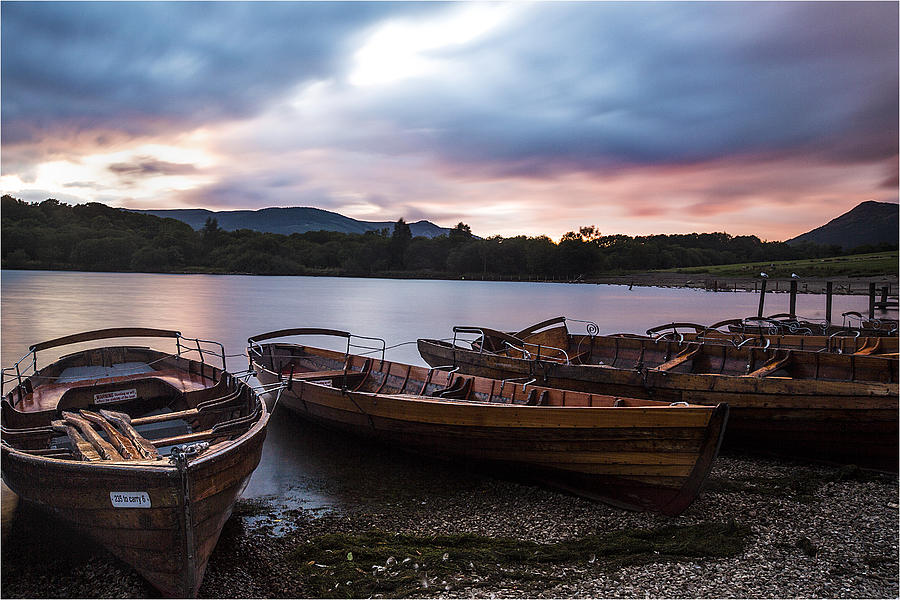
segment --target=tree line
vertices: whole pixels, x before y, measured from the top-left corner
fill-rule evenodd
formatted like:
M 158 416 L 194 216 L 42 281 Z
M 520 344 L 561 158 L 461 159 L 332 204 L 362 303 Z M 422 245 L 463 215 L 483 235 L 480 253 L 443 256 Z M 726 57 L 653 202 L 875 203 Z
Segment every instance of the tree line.
M 107 271 L 237 273 L 284 275 L 334 275 L 457 278 L 506 278 L 574 280 L 631 271 L 835 256 L 843 253 L 839 246 L 799 245 L 762 241 L 755 236 L 734 236 L 724 233 L 637 236 L 603 235 L 593 225 L 565 234 L 557 244 L 546 236 L 526 236 L 477 238 L 467 224 L 459 223 L 445 235 L 432 238 L 412 237 L 408 224 L 400 218 L 390 230 L 371 231 L 361 234 L 321 231 L 284 235 L 247 230 L 225 231 L 211 218 L 199 232 L 179 220 L 135 213 L 97 203 L 70 206 L 53 199 L 31 204 L 6 195 L 2 196 L 2 268 Z M 888 248 L 860 248 L 871 251 Z

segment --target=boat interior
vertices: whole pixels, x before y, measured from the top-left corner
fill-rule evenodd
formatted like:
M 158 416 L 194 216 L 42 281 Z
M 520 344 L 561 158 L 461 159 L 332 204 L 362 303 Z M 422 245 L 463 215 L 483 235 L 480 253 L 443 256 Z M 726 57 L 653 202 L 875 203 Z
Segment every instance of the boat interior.
M 900 338 L 887 336 L 861 336 L 859 330 L 846 330 L 833 333 L 827 336 L 806 334 L 775 332 L 742 333 L 719 330 L 717 326 L 733 323 L 740 323 L 739 318 L 707 326 L 699 324 L 683 322 L 668 323 L 648 329 L 647 336 L 653 339 L 718 344 L 740 347 L 748 346 L 779 349 L 786 349 L 843 354 L 869 355 L 893 358 L 897 358 L 900 347 Z M 645 337 L 619 333 L 618 336 L 635 337 Z
M 894 383 L 898 381 L 897 359 L 865 355 L 797 351 L 792 349 L 702 343 L 666 338 L 652 338 L 641 336 L 609 336 L 570 334 L 564 322 L 560 325 L 555 325 L 542 330 L 507 334 L 484 328 L 454 328 L 455 333 L 477 333 L 478 337 L 468 342 L 472 351 L 522 359 L 580 365 L 603 365 L 619 369 L 636 370 L 653 370 L 677 373 L 711 374 L 747 377 L 778 377 L 800 379 Z M 433 342 L 447 346 L 463 347 L 457 337 L 453 343 Z
M 228 373 L 201 360 L 196 360 L 143 347 L 120 346 L 91 349 L 70 354 L 26 377 L 5 370 L 4 380 L 15 385 L 2 397 L 2 443 L 15 449 L 37 455 L 70 460 L 155 460 L 168 455 L 179 444 L 205 442 L 210 446 L 233 439 L 251 427 L 259 419 L 262 409 L 260 400 L 250 388 Z
M 251 357 L 258 366 L 266 369 L 292 386 L 300 382 L 313 382 L 346 391 L 388 395 L 406 399 L 534 406 L 653 407 L 687 406 L 687 404 L 628 398 L 549 388 L 532 385 L 537 380 L 528 377 L 499 380 L 461 374 L 451 367 L 438 367 L 430 368 L 386 361 L 381 358 L 374 358 L 294 344 L 272 343 L 261 345 L 251 346 Z

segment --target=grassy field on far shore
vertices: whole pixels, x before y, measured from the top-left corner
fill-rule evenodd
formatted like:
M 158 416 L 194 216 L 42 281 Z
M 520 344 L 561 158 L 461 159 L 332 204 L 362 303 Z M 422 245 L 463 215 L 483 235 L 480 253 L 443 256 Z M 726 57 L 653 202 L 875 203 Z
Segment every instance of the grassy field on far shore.
M 706 275 L 718 277 L 756 277 L 763 271 L 771 278 L 789 278 L 795 273 L 802 278 L 863 277 L 898 276 L 898 250 L 868 254 L 850 255 L 818 259 L 806 259 L 772 262 L 759 262 L 661 270 L 654 272 Z

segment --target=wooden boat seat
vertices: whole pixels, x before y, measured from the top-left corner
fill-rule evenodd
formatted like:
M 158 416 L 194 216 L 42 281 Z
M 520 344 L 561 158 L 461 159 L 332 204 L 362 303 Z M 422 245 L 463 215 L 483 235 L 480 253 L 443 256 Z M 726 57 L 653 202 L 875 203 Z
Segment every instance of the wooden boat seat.
M 324 379 L 330 379 L 344 375 L 346 371 L 342 370 L 329 370 L 305 372 L 295 372 L 291 373 L 286 370 L 282 372 L 283 375 L 290 376 L 293 380 L 308 381 L 312 381 Z M 348 371 L 348 374 L 353 373 Z
M 333 380 L 346 378 L 347 385 L 359 383 L 367 376 L 368 371 L 346 371 L 342 369 L 338 370 L 330 370 L 299 372 L 291 372 L 289 367 L 281 372 L 285 378 L 289 378 L 293 381 L 318 381 L 330 379 Z
M 92 403 L 83 401 L 85 395 L 92 395 L 94 388 L 111 384 L 156 380 L 181 393 L 185 393 L 210 388 L 210 380 L 199 375 L 176 369 L 167 369 L 156 371 L 96 379 L 89 379 L 73 382 L 53 383 L 39 386 L 22 398 L 21 402 L 16 403 L 15 410 L 22 412 L 38 412 L 74 408 L 80 404 L 82 408 Z M 71 395 L 71 404 L 61 401 L 66 395 Z
M 70 383 L 87 380 L 95 380 L 132 375 L 137 375 L 155 371 L 151 366 L 144 362 L 129 362 L 127 363 L 119 363 L 107 366 L 105 365 L 85 365 L 70 367 L 63 370 L 56 379 L 56 383 Z
M 699 346 L 693 349 L 685 351 L 666 362 L 656 367 L 656 370 L 663 371 L 669 371 L 683 364 L 692 359 L 700 352 L 701 348 Z
M 584 359 L 590 359 L 592 353 L 592 349 L 587 349 L 571 356 L 569 359 L 569 364 L 590 364 L 584 362 Z
M 744 375 L 744 377 L 749 377 L 760 378 L 769 376 L 780 369 L 786 366 L 792 357 L 793 356 L 789 353 L 781 359 L 777 357 L 771 360 L 756 370 Z
M 547 390 L 542 390 L 538 396 L 537 389 L 532 388 L 529 392 L 528 396 L 525 403 L 528 406 L 547 406 L 549 397 Z
M 473 378 L 469 377 L 457 377 L 449 386 L 435 390 L 428 395 L 433 397 L 451 399 L 467 399 L 472 388 Z
M 258 406 L 257 409 L 251 413 L 218 423 L 209 429 L 175 436 L 166 438 L 157 438 L 151 442 L 157 447 L 176 445 L 239 435 L 251 427 L 258 421 L 261 410 Z

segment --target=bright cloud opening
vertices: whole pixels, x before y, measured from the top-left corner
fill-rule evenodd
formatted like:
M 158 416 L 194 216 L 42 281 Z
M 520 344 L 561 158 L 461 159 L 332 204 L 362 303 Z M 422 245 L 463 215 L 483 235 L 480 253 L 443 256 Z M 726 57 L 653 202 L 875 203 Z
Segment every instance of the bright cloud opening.
M 467 5 L 451 15 L 426 21 L 395 20 L 387 22 L 375 31 L 355 54 L 356 65 L 349 77 L 350 83 L 359 87 L 385 84 L 412 77 L 422 76 L 437 71 L 442 63 L 432 54 L 439 49 L 462 46 L 473 41 L 489 32 L 508 19 L 514 7 L 508 4 L 490 5 Z

